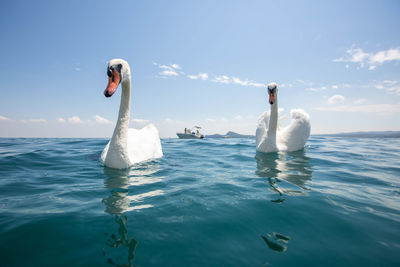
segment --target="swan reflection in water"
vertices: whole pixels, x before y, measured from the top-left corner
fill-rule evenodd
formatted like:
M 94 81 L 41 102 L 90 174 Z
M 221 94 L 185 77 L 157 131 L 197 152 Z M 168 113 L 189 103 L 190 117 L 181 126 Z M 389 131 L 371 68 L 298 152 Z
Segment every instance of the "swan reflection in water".
M 278 193 L 279 197 L 276 199 L 270 201 L 277 203 L 281 203 L 285 200 L 284 195 L 306 195 L 306 192 L 310 190 L 307 186 L 307 182 L 312 180 L 312 169 L 309 163 L 310 158 L 306 156 L 304 150 L 292 152 L 263 153 L 257 152 L 256 156 L 257 166 L 256 174 L 260 177 L 267 178 L 271 190 Z M 285 252 L 289 241 L 290 237 L 282 234 L 273 232 L 272 234 L 261 235 L 261 237 L 269 248 L 277 252 Z M 282 180 L 289 182 L 283 186 L 279 186 Z
M 257 164 L 257 169 L 256 174 L 261 177 L 267 178 L 271 189 L 279 194 L 279 198 L 271 201 L 274 202 L 280 203 L 284 201 L 284 195 L 306 195 L 306 193 L 309 189 L 306 184 L 306 183 L 312 179 L 312 169 L 309 163 L 310 158 L 306 156 L 304 150 L 299 150 L 301 151 L 289 152 L 263 153 L 257 152 L 256 156 Z M 279 183 L 283 180 L 295 186 L 295 188 L 288 188 L 280 187 Z
M 164 194 L 163 190 L 151 190 L 147 192 L 143 192 L 136 194 L 135 189 L 139 189 L 148 188 L 142 186 L 150 185 L 154 183 L 160 182 L 162 177 L 154 177 L 153 175 L 160 170 L 159 166 L 154 163 L 139 164 L 129 169 L 123 170 L 104 168 L 104 173 L 107 177 L 104 181 L 105 187 L 110 189 L 110 196 L 109 196 L 101 201 L 105 204 L 105 211 L 110 214 L 115 216 L 115 221 L 118 226 L 118 234 L 111 234 L 107 242 L 107 246 L 114 248 L 124 248 L 128 250 L 127 263 L 123 264 L 119 264 L 109 256 L 104 249 L 103 254 L 107 259 L 108 263 L 115 266 L 133 266 L 134 255 L 136 247 L 138 243 L 134 238 L 128 236 L 128 228 L 127 226 L 128 218 L 124 213 L 153 207 L 145 202 L 147 198 Z

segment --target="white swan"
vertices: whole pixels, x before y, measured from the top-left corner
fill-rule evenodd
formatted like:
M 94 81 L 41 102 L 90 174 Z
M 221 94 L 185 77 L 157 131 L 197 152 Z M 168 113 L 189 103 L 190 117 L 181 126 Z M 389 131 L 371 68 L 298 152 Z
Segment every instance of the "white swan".
M 291 110 L 292 121 L 288 126 L 282 129 L 279 129 L 278 124 L 278 104 L 277 93 L 278 91 L 276 82 L 268 84 L 269 102 L 271 105 L 271 111 L 266 111 L 260 115 L 256 132 L 256 147 L 257 151 L 267 153 L 267 152 L 288 151 L 295 151 L 303 148 L 310 134 L 311 125 L 310 124 L 309 115 L 301 109 L 295 109 Z
M 157 128 L 151 123 L 140 130 L 129 128 L 130 112 L 131 77 L 129 64 L 124 59 L 113 59 L 108 62 L 107 73 L 109 77 L 109 82 L 103 94 L 107 97 L 111 97 L 118 87 L 119 83 L 122 83 L 122 89 L 121 100 L 118 119 L 111 139 L 102 152 L 100 159 L 101 163 L 110 168 L 122 169 L 127 168 L 136 163 L 155 158 L 159 158 L 163 156 L 160 139 Z

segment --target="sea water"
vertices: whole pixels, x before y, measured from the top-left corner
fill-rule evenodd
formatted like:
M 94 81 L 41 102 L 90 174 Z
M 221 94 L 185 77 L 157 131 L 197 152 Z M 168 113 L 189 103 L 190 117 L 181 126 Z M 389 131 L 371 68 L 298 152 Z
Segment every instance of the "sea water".
M 0 266 L 271 266 L 400 266 L 400 139 L 365 139 L 312 136 L 302 152 L 257 154 L 254 139 L 214 139 L 194 140 L 162 139 L 164 158 L 136 165 L 128 170 L 115 170 L 103 167 L 98 160 L 102 150 L 107 143 L 107 139 L 0 139 Z

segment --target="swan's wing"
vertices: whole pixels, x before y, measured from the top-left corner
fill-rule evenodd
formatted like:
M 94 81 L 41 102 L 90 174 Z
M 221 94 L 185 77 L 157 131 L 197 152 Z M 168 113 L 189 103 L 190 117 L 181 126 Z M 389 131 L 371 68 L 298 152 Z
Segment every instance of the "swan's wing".
M 105 164 L 105 160 L 107 155 L 110 143 L 110 141 L 109 141 L 103 150 L 100 157 L 100 161 L 103 165 Z
M 291 116 L 292 118 L 291 123 L 280 131 L 279 131 L 277 136 L 278 138 L 277 142 L 280 149 L 288 151 L 294 151 L 302 149 L 304 147 L 305 143 L 309 137 L 311 127 L 310 123 L 309 116 L 304 110 L 300 109 L 292 109 L 291 112 Z
M 158 131 L 156 127 L 152 123 L 139 130 L 132 128 L 128 128 L 128 151 L 130 159 L 132 164 L 144 161 L 155 158 L 159 158 L 163 156 L 161 144 Z
M 269 122 L 270 112 L 268 111 L 264 111 L 259 117 L 256 132 L 256 147 L 258 147 L 260 143 L 267 135 L 268 126 Z

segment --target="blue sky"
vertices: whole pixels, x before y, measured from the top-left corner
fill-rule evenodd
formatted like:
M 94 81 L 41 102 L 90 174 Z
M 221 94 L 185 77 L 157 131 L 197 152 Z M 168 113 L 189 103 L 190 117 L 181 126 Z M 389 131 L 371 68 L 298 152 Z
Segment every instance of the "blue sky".
M 202 124 L 205 133 L 224 133 L 229 130 L 254 135 L 258 115 L 269 107 L 265 85 L 273 81 L 279 84 L 279 105 L 287 116 L 292 108 L 301 108 L 310 114 L 313 134 L 373 130 L 400 130 L 400 1 L 267 1 L 1 1 L 0 6 L 0 23 L 2 30 L 0 46 L 1 59 L 0 137 L 106 137 L 111 135 L 117 117 L 120 98 L 120 87 L 112 98 L 105 98 L 103 92 L 107 84 L 106 61 L 116 57 L 124 58 L 129 62 L 132 70 L 133 95 L 131 109 L 132 127 L 140 127 L 151 121 L 157 126 L 162 137 L 171 137 L 185 127 Z M 289 115 L 282 123 L 290 123 Z

